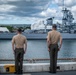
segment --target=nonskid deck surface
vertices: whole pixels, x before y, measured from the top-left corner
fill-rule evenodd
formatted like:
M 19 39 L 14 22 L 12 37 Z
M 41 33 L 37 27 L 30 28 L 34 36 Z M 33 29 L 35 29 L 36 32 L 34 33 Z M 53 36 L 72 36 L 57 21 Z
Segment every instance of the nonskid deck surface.
M 21 75 L 76 75 L 76 71 L 65 71 L 63 72 L 58 72 L 54 74 L 53 73 L 45 72 L 36 72 L 28 73 L 18 74 Z M 18 75 L 16 74 L 0 74 L 1 75 Z

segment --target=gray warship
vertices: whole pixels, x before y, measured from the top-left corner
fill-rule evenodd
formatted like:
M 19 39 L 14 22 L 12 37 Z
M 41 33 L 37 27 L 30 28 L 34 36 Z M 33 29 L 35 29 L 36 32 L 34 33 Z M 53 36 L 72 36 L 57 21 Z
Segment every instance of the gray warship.
M 63 12 L 62 24 L 60 25 L 61 24 L 57 24 L 58 30 L 60 33 L 61 31 L 62 38 L 65 39 L 76 39 L 76 23 L 73 23 L 73 21 L 74 19 L 72 14 L 71 11 L 66 8 L 63 8 L 62 12 Z M 31 30 L 26 30 L 22 33 L 28 38 L 26 39 L 35 39 L 33 40 L 37 39 L 35 40 L 40 39 L 46 39 L 47 38 L 47 34 L 50 29 L 51 31 L 51 29 L 53 22 L 53 18 L 48 18 L 47 21 L 47 25 L 46 23 L 45 25 L 43 21 L 40 25 L 40 23 L 31 25 Z M 4 39 L 2 40 L 6 39 L 4 40 L 12 39 L 13 36 L 17 34 L 16 33 L 12 33 L 8 32 L 9 33 L 0 33 L 0 39 Z

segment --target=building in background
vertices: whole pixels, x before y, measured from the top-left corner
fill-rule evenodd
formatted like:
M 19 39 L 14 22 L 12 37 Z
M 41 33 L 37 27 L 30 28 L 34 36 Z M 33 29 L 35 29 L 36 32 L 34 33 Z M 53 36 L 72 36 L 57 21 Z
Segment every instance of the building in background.
M 0 33 L 6 32 L 10 32 L 9 31 L 6 27 L 0 27 Z

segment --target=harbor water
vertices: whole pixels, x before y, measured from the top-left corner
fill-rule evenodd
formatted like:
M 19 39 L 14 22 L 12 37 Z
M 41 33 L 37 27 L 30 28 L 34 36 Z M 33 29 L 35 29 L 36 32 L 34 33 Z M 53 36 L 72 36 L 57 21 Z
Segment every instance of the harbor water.
M 24 59 L 45 59 L 49 58 L 49 54 L 47 46 L 47 44 L 46 40 L 28 40 L 27 45 L 27 50 L 25 56 L 24 54 Z M 58 58 L 76 58 L 76 40 L 63 40 L 62 48 L 61 49 L 58 54 Z M 14 56 L 11 43 L 11 40 L 0 40 L 0 59 L 14 59 Z M 0 63 L 4 63 L 2 62 L 0 62 Z

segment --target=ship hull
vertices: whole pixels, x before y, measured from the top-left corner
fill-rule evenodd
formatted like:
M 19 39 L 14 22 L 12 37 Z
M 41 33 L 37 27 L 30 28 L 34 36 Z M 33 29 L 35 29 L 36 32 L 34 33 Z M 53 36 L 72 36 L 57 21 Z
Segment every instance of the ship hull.
M 37 34 L 33 33 L 29 34 L 23 33 L 23 36 L 24 34 L 27 38 L 28 39 L 33 40 L 37 39 L 35 40 L 39 39 L 38 40 L 46 39 L 47 38 L 47 34 L 46 33 L 44 34 L 45 33 L 41 34 Z M 17 34 L 15 33 L 0 33 L 0 40 L 8 40 L 12 39 L 13 36 Z M 66 33 L 61 33 L 63 39 L 67 40 L 68 39 L 76 39 L 76 34 Z

